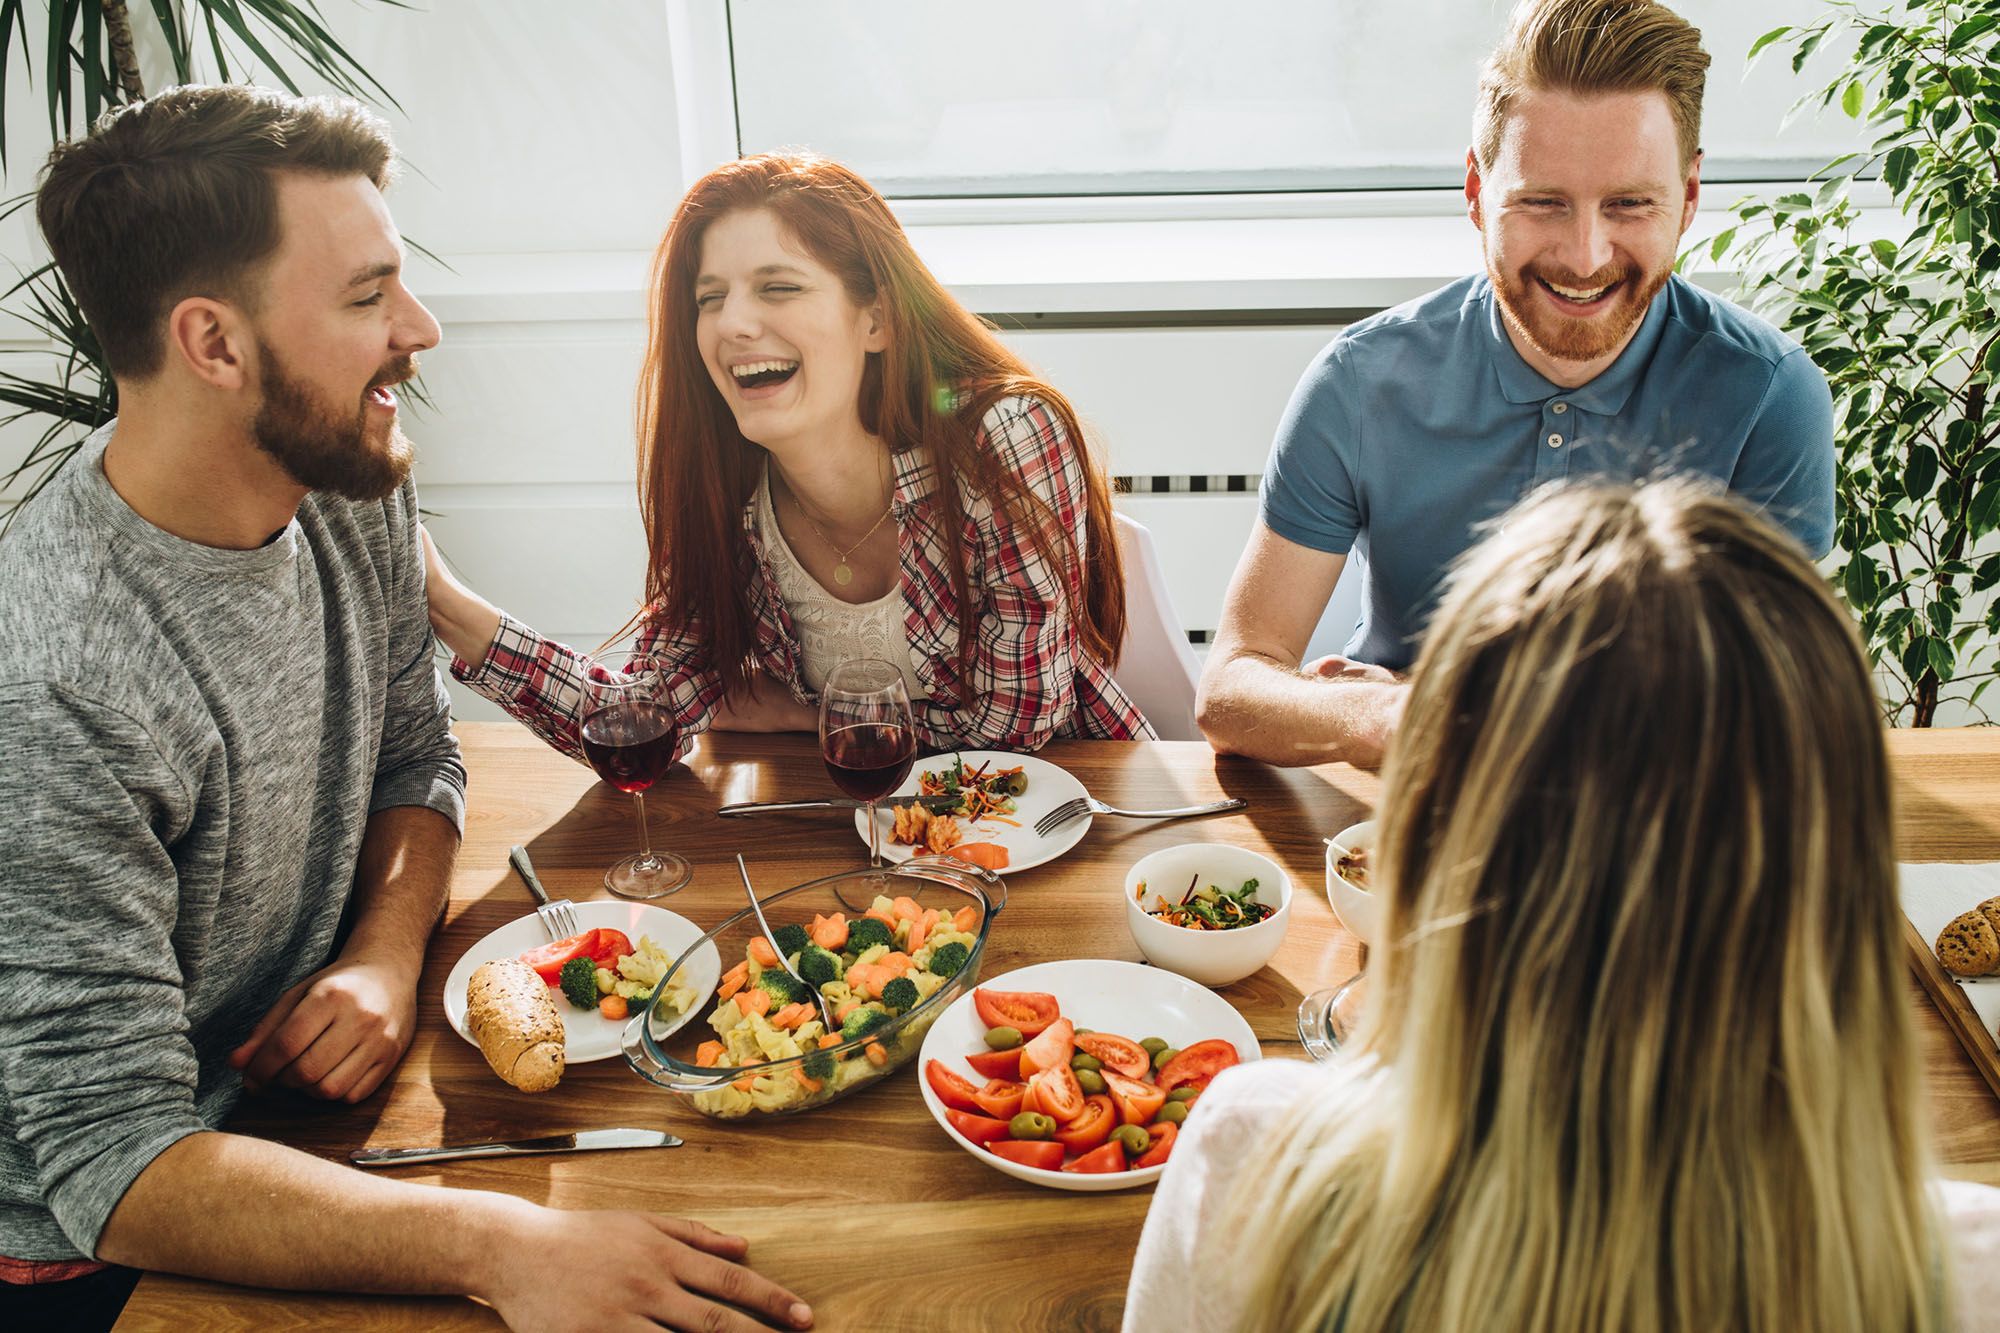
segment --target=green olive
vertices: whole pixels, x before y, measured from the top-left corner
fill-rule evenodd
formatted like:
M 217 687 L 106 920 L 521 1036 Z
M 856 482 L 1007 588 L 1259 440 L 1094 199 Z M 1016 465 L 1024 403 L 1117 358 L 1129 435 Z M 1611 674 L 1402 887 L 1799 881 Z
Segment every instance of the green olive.
M 1163 1039 L 1156 1037 L 1148 1037 L 1141 1040 L 1139 1045 L 1150 1055 L 1167 1048 L 1169 1044 Z
M 988 1029 L 984 1039 L 989 1048 L 996 1051 L 1012 1049 L 1022 1044 L 1023 1036 L 1019 1029 L 1009 1026 L 1003 1026 Z
M 1151 1136 L 1144 1127 L 1136 1125 L 1121 1125 L 1111 1136 L 1114 1141 L 1120 1143 L 1128 1157 L 1135 1158 L 1144 1154 L 1151 1147 Z
M 1090 1034 L 1093 1030 L 1082 1027 L 1077 1027 L 1073 1029 L 1073 1036 L 1081 1036 Z
M 1188 1085 L 1182 1085 L 1171 1090 L 1168 1094 L 1168 1102 L 1173 1103 L 1180 1103 L 1190 1101 L 1199 1095 L 1199 1089 Z
M 1162 1069 L 1169 1062 L 1181 1053 L 1178 1049 L 1162 1045 L 1164 1046 L 1152 1053 L 1152 1063 L 1155 1070 Z
M 1077 1052 L 1072 1058 L 1070 1063 L 1072 1069 L 1079 1072 L 1101 1070 L 1102 1062 L 1096 1057 L 1084 1052 Z
M 1189 1110 L 1187 1104 L 1183 1101 L 1169 1101 L 1161 1107 L 1155 1118 L 1159 1122 L 1179 1124 L 1186 1120 Z
M 1106 1083 L 1101 1073 L 1094 1069 L 1077 1069 L 1074 1074 L 1085 1095 L 1105 1093 Z
M 1021 1112 L 1009 1120 L 1009 1134 L 1016 1140 L 1047 1140 L 1055 1133 L 1056 1125 L 1051 1116 L 1037 1112 Z
M 1006 795 L 1012 797 L 1018 797 L 1024 794 L 1028 788 L 1028 779 L 1025 773 L 1015 773 L 1006 777 L 998 784 L 1001 791 Z

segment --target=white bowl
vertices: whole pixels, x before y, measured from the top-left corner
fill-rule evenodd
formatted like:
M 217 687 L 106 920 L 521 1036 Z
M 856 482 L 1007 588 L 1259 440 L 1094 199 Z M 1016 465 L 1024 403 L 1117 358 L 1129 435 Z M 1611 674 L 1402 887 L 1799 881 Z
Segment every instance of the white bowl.
M 1155 1035 L 1179 1048 L 1213 1037 L 1231 1042 L 1243 1063 L 1261 1058 L 1261 1047 L 1247 1022 L 1227 1001 L 1196 985 L 1157 969 L 1122 961 L 1082 959 L 1036 964 L 982 981 L 981 989 L 1053 993 L 1063 1014 L 1078 1025 L 1129 1036 L 1135 1040 Z M 1116 1191 L 1154 1183 L 1165 1166 L 1102 1174 L 1083 1174 L 1043 1169 L 1009 1161 L 974 1145 L 950 1126 L 944 1107 L 922 1071 L 933 1058 L 977 1084 L 984 1079 L 965 1062 L 966 1054 L 984 1050 L 985 1023 L 979 1018 L 970 993 L 955 999 L 928 1031 L 917 1059 L 917 1084 L 926 1107 L 951 1140 L 992 1169 L 1030 1183 L 1076 1192 Z
M 1364 943 L 1371 946 L 1376 942 L 1381 918 L 1381 902 L 1370 890 L 1354 884 L 1338 872 L 1336 867 L 1341 854 L 1337 846 L 1352 851 L 1373 850 L 1377 825 L 1371 820 L 1352 825 L 1340 831 L 1328 844 L 1326 851 L 1326 890 L 1330 905 L 1344 927 Z
M 1169 847 L 1143 857 L 1130 868 L 1122 889 L 1128 926 L 1143 955 L 1154 964 L 1210 987 L 1226 986 L 1260 970 L 1278 950 L 1287 927 L 1292 890 L 1286 871 L 1268 857 L 1228 843 L 1188 843 Z M 1256 900 L 1275 909 L 1273 916 L 1255 925 L 1226 931 L 1191 930 L 1151 917 L 1145 909 L 1157 895 L 1175 903 L 1197 877 L 1201 883 L 1232 889 L 1251 879 L 1257 880 Z M 1138 885 L 1146 884 L 1144 905 L 1138 900 Z

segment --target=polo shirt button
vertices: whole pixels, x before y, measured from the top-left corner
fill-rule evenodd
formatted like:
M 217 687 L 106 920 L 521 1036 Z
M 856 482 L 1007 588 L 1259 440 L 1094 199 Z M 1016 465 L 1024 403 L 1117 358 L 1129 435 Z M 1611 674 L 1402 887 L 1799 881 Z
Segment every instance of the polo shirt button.
M 1560 448 L 1563 442 L 1563 437 L 1558 433 L 1552 433 L 1547 438 L 1548 445 L 1552 448 Z
M 1551 411 L 1556 414 L 1564 414 L 1568 409 L 1568 405 L 1564 402 L 1557 402 L 1552 405 Z

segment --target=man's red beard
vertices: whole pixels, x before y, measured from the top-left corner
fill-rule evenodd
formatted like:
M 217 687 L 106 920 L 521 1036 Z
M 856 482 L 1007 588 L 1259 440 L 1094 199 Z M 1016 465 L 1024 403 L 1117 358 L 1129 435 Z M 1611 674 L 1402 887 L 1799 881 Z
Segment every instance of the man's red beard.
M 1564 273 L 1528 271 L 1506 274 L 1489 260 L 1488 270 L 1503 311 L 1511 327 L 1544 355 L 1560 361 L 1590 362 L 1614 353 L 1632 333 L 1670 274 L 1670 266 L 1648 274 L 1635 265 L 1614 263 L 1583 279 Z M 1538 289 L 1543 280 L 1574 290 L 1590 291 L 1617 283 L 1617 290 L 1606 294 L 1611 308 L 1588 316 L 1567 316 L 1553 304 L 1550 292 Z
M 381 430 L 385 438 L 371 442 L 367 392 L 348 415 L 322 404 L 304 382 L 291 376 L 269 346 L 260 344 L 263 402 L 253 424 L 253 437 L 260 448 L 275 459 L 297 483 L 312 490 L 329 492 L 354 501 L 379 501 L 394 492 L 409 475 L 414 451 L 393 417 Z M 368 387 L 398 383 L 416 374 L 415 357 L 401 357 L 384 366 Z

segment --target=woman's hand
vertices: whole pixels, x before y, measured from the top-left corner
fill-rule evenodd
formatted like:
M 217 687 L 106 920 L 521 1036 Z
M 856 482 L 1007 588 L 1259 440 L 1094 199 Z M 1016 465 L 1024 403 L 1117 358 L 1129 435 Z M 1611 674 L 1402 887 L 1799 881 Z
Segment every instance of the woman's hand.
M 754 732 L 815 731 L 819 722 L 817 710 L 794 699 L 786 688 L 760 673 L 752 674 L 743 690 L 727 696 L 714 712 L 710 724 L 711 730 Z
M 426 528 L 420 524 L 419 529 L 425 564 L 429 618 L 435 633 L 456 656 L 475 668 L 483 664 L 499 628 L 500 612 L 459 582 L 443 562 Z

